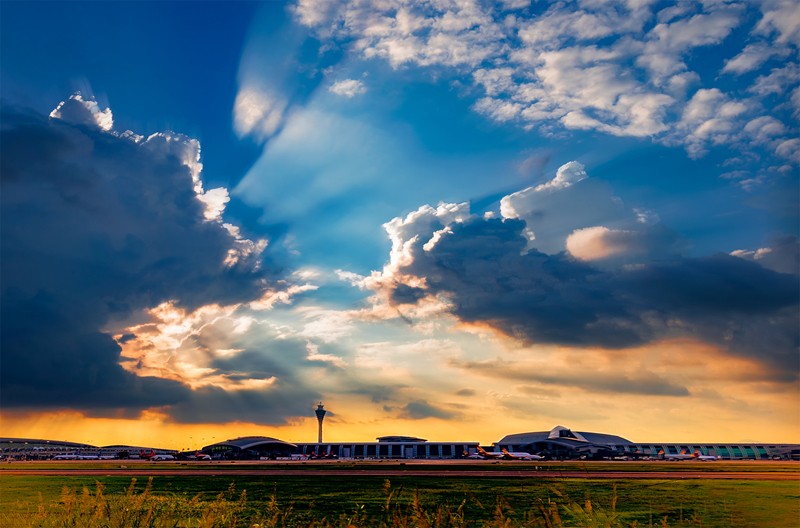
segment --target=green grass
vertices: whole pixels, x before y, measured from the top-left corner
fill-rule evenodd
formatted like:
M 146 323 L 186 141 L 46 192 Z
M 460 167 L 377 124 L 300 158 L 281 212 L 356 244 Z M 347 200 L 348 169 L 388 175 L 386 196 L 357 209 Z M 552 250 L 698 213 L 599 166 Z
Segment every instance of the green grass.
M 548 526 L 620 526 L 791 527 L 800 525 L 800 487 L 797 481 L 692 480 L 608 480 L 576 479 L 395 477 L 388 480 L 380 476 L 330 477 L 170 476 L 139 479 L 132 488 L 130 477 L 24 476 L 0 475 L 0 526 L 77 527 L 214 527 L 263 526 L 424 526 L 427 518 L 433 526 Z

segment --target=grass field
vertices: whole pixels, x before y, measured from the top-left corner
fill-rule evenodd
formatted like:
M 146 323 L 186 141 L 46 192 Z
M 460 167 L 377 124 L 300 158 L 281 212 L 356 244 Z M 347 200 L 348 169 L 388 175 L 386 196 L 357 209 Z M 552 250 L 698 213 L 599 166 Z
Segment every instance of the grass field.
M 147 471 L 152 465 L 143 465 L 133 487 L 131 477 L 114 475 L 112 470 L 120 464 L 73 463 L 60 476 L 14 475 L 0 469 L 0 526 L 187 526 L 321 526 L 610 526 L 800 527 L 800 484 L 799 480 L 621 479 L 569 478 L 569 471 L 575 467 L 645 469 L 654 464 L 552 464 L 553 477 L 461 477 L 415 476 L 382 476 L 382 467 L 401 467 L 368 463 L 364 475 L 343 477 L 332 475 L 227 475 L 220 468 L 216 476 L 194 475 L 199 465 L 179 466 L 174 475 L 152 477 L 148 487 Z M 92 476 L 70 475 L 69 468 L 105 469 L 109 473 Z M 708 471 L 742 471 L 742 464 L 715 463 Z M 108 519 L 124 519 L 137 506 L 144 513 L 125 524 L 114 524 Z M 684 463 L 656 463 L 658 470 L 684 471 Z M 775 471 L 798 471 L 794 464 L 774 464 Z M 102 510 L 106 523 L 89 524 Z M 307 468 L 337 467 L 333 464 L 311 465 Z M 150 524 L 143 523 L 150 511 Z M 155 524 L 159 516 L 166 524 Z M 702 468 L 712 464 L 691 464 Z

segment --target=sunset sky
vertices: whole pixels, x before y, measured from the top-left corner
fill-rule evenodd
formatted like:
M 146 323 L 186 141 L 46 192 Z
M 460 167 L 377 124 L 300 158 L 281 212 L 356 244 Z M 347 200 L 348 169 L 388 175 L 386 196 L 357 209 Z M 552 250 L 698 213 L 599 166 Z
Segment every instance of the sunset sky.
M 595 0 L 556 3 L 520 0 L 300 0 L 296 2 L 4 2 L 0 5 L 1 169 L 0 435 L 185 449 L 247 434 L 315 442 L 317 401 L 326 404 L 325 440 L 371 441 L 384 434 L 491 443 L 508 434 L 564 427 L 616 434 L 637 442 L 800 442 L 800 213 L 800 5 L 794 0 L 674 2 Z

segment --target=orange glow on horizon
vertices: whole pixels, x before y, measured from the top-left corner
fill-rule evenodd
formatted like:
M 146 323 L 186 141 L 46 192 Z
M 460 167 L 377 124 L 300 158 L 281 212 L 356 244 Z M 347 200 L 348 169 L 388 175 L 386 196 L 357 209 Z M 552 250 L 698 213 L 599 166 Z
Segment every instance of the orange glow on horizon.
M 501 356 L 470 362 L 456 348 L 443 350 L 435 376 L 413 370 L 419 359 L 440 351 L 442 344 L 434 340 L 415 347 L 396 346 L 395 354 L 370 355 L 369 346 L 359 351 L 361 368 L 368 364 L 372 380 L 403 381 L 408 385 L 402 399 L 375 403 L 362 395 L 344 394 L 323 399 L 327 411 L 322 435 L 325 442 L 369 442 L 386 435 L 416 436 L 433 441 L 476 441 L 487 446 L 512 433 L 548 430 L 559 424 L 575 430 L 615 434 L 635 442 L 697 442 L 720 443 L 753 442 L 800 443 L 800 414 L 795 383 L 764 382 L 764 367 L 752 360 L 728 355 L 710 345 L 686 340 L 670 340 L 630 350 L 574 349 L 562 347 L 506 348 Z M 316 442 L 318 424 L 313 412 L 315 405 L 309 402 L 308 417 L 293 418 L 286 425 L 261 425 L 232 420 L 228 423 L 185 424 L 173 422 L 163 410 L 147 410 L 137 418 L 88 417 L 76 411 L 19 412 L 6 409 L 0 412 L 3 436 L 71 441 L 96 445 L 126 445 L 184 450 L 242 436 L 268 436 L 291 442 Z M 611 385 L 650 378 L 686 386 L 689 395 L 649 394 L 585 387 L 582 383 L 605 381 Z M 414 418 L 405 404 L 412 401 L 426 402 L 443 417 Z M 234 407 L 229 416 L 237 416 Z

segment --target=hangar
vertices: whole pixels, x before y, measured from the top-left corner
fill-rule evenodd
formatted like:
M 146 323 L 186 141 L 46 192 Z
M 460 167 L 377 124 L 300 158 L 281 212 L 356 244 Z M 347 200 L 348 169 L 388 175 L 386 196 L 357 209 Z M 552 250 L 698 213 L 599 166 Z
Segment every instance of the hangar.
M 228 440 L 203 447 L 200 452 L 209 455 L 214 459 L 239 460 L 251 460 L 251 459 L 288 457 L 296 450 L 296 445 L 272 437 L 256 436 L 248 436 Z
M 566 458 L 606 458 L 614 456 L 620 451 L 619 446 L 625 446 L 634 445 L 631 441 L 615 435 L 587 432 L 575 432 L 563 426 L 557 426 L 550 431 L 521 433 L 509 435 L 494 444 L 495 450 L 522 451 L 557 459 Z
M 708 443 L 636 443 L 622 437 L 610 434 L 574 431 L 562 426 L 557 426 L 550 431 L 521 433 L 509 435 L 494 444 L 495 450 L 524 451 L 558 459 L 585 458 L 629 458 L 649 457 L 654 459 L 663 458 L 669 459 L 677 455 L 698 453 L 704 456 L 711 456 L 723 459 L 800 459 L 800 444 L 766 444 L 746 443 L 730 444 Z

